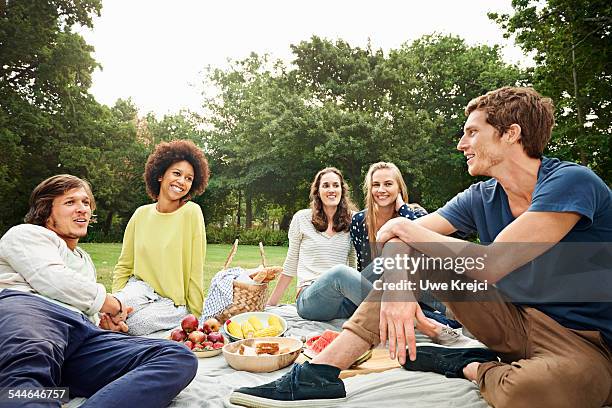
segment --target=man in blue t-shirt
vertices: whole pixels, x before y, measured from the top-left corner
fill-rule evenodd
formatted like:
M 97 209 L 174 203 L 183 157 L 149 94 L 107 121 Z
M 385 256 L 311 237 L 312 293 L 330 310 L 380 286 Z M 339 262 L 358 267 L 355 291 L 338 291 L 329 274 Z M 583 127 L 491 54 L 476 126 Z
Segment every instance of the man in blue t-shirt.
M 380 301 L 364 302 L 345 325 L 342 334 L 310 363 L 295 366 L 290 373 L 273 383 L 251 388 L 241 388 L 232 394 L 232 402 L 250 406 L 264 402 L 272 406 L 284 406 L 279 400 L 299 401 L 303 406 L 313 399 L 319 404 L 341 402 L 346 395 L 343 383 L 338 378 L 340 369 L 347 368 L 365 350 L 388 339 L 390 354 L 408 370 L 435 372 L 476 382 L 487 402 L 496 407 L 518 406 L 595 407 L 612 404 L 612 304 L 610 294 L 610 244 L 612 240 L 612 193 L 605 183 L 588 168 L 542 156 L 554 123 L 552 102 L 530 88 L 504 87 L 472 100 L 467 106 L 464 133 L 457 147 L 466 157 L 469 175 L 492 177 L 486 181 L 474 184 L 434 213 L 414 221 L 398 218 L 388 221 L 377 234 L 378 243 L 393 242 L 394 251 L 383 252 L 383 257 L 396 253 L 398 246 L 411 255 L 415 250 L 430 257 L 441 256 L 445 249 L 461 247 L 461 251 L 488 262 L 483 270 L 468 269 L 467 275 L 496 286 L 480 301 L 458 301 L 451 296 L 445 302 L 462 324 L 489 348 L 455 349 L 415 344 L 414 327 L 429 335 L 431 326 L 412 296 L 399 301 L 384 301 L 390 290 L 378 295 Z M 448 236 L 456 232 L 464 234 L 477 233 L 481 245 L 473 244 Z M 592 253 L 582 254 L 565 245 L 579 245 Z

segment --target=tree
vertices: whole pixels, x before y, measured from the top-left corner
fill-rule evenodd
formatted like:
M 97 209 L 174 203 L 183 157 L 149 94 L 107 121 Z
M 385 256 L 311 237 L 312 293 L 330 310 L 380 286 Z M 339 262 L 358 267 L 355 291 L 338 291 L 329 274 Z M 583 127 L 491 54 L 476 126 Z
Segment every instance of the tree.
M 7 1 L 0 4 L 0 144 L 3 154 L 0 158 L 0 233 L 21 220 L 27 207 L 27 198 L 32 188 L 43 178 L 61 170 L 60 151 L 65 147 L 75 143 L 73 137 L 82 117 L 78 112 L 84 107 L 83 112 L 96 104 L 87 92 L 91 82 L 91 73 L 97 65 L 90 54 L 92 50 L 80 36 L 71 31 L 72 25 L 77 24 L 91 27 L 93 15 L 99 14 L 101 5 L 99 0 L 70 1 L 66 0 L 46 1 L 35 0 L 25 2 Z
M 398 160 L 407 179 L 408 186 L 421 198 L 421 202 L 428 208 L 438 208 L 472 181 L 465 170 L 465 158 L 455 149 L 465 122 L 464 109 L 470 100 L 491 90 L 508 85 L 517 85 L 525 82 L 527 76 L 517 68 L 504 62 L 497 46 L 468 46 L 463 39 L 455 36 L 426 35 L 389 53 L 384 72 L 389 94 L 394 131 L 403 136 L 410 147 Z
M 610 110 L 612 98 L 612 5 L 608 0 L 549 0 L 544 2 L 532 0 L 513 0 L 513 15 L 490 13 L 489 17 L 498 23 L 506 32 L 505 37 L 515 36 L 516 42 L 527 52 L 533 53 L 536 64 L 534 75 L 534 85 L 542 93 L 553 98 L 556 106 L 557 125 L 553 132 L 553 137 L 548 150 L 556 156 L 588 165 L 610 184 L 612 180 L 612 117 Z

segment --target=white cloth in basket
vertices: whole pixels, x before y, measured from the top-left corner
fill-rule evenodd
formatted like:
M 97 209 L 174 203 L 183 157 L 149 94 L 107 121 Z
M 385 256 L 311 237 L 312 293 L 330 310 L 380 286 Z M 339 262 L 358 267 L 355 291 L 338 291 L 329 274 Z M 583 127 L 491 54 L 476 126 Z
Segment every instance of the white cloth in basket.
M 234 267 L 228 269 L 222 270 L 216 273 L 212 280 L 208 291 L 208 295 L 205 300 L 202 316 L 201 318 L 202 322 L 207 319 L 219 315 L 228 306 L 233 303 L 233 281 L 239 277 L 244 271 L 244 269 L 240 267 Z

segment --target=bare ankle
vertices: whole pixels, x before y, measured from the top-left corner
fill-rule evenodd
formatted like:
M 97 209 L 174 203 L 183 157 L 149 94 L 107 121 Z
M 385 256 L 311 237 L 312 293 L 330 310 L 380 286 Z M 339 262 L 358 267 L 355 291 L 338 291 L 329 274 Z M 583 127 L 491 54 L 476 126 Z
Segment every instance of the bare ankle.
M 477 374 L 478 368 L 481 363 L 477 362 L 473 362 L 468 364 L 463 368 L 463 374 L 465 378 L 471 381 L 476 382 L 477 378 Z

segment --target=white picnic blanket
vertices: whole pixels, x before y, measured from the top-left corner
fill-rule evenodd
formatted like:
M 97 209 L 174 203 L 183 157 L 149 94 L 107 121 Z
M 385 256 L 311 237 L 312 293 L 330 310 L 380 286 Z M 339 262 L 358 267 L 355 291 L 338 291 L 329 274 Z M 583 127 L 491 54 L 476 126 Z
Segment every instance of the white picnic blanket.
M 440 375 L 429 373 L 410 372 L 400 368 L 380 373 L 360 375 L 346 379 L 347 401 L 342 406 L 353 408 L 379 406 L 383 400 L 386 406 L 397 407 L 408 406 L 412 408 L 430 407 L 483 408 L 488 407 L 487 403 L 483 400 L 476 385 L 463 379 L 449 379 Z M 243 386 L 254 386 L 269 382 L 287 372 L 289 368 L 270 373 L 257 374 L 235 370 L 229 367 L 222 355 L 216 357 L 199 359 L 198 373 L 190 385 L 179 394 L 170 406 L 183 408 L 192 407 L 237 407 L 229 403 L 229 396 L 233 389 Z M 304 320 L 298 316 L 294 305 L 284 305 L 275 307 L 270 307 L 265 310 L 276 313 L 286 318 L 289 328 L 286 335 L 308 336 L 315 333 L 319 333 L 325 329 L 339 330 L 344 320 L 339 319 L 324 323 Z M 74 408 L 82 403 L 84 399 L 77 399 L 70 402 L 67 407 Z M 169 332 L 158 332 L 147 337 L 165 337 Z M 428 338 L 421 334 L 417 334 L 417 341 L 427 342 Z

